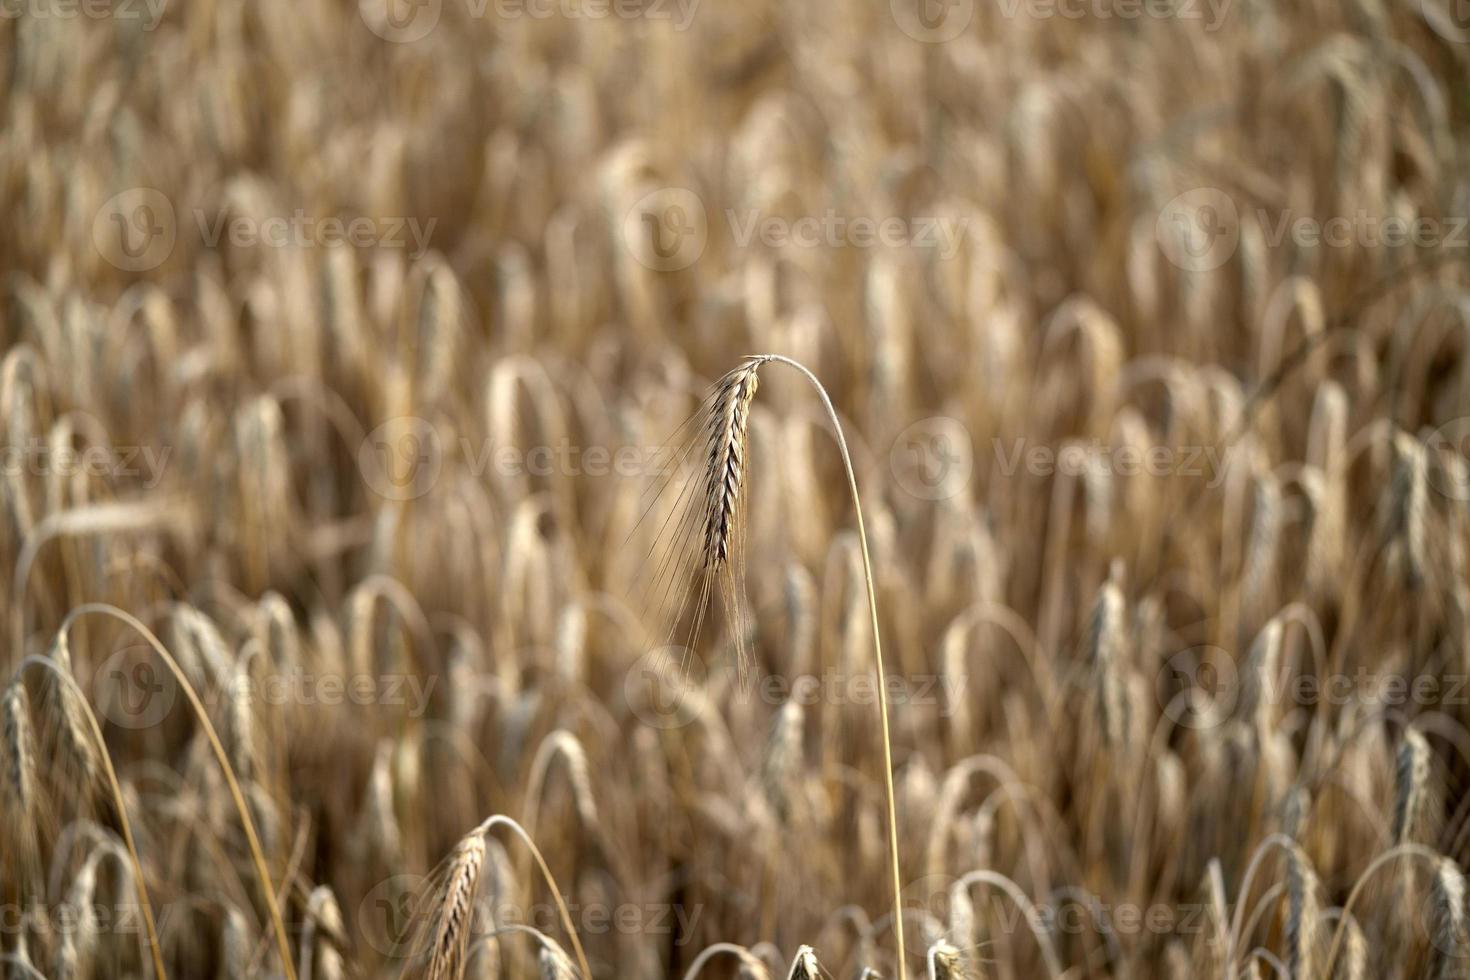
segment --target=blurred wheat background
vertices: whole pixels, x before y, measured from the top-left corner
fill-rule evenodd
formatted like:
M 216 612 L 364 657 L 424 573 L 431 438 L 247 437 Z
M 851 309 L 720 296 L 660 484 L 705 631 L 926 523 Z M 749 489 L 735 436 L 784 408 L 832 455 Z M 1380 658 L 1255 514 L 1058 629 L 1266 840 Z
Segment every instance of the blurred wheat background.
M 885 977 L 1389 979 L 1470 977 L 1470 730 L 1470 184 L 1470 19 L 1461 0 L 899 0 L 890 4 L 672 0 L 7 0 L 0 11 L 0 602 L 5 686 L 0 708 L 0 972 L 12 978 L 265 977 Z M 827 419 L 807 385 L 773 368 L 749 405 L 736 592 L 699 601 L 676 530 L 703 486 L 705 398 L 721 376 L 757 352 L 794 357 L 827 385 L 851 446 L 872 553 L 888 683 L 907 964 L 897 960 L 868 608 L 854 511 Z

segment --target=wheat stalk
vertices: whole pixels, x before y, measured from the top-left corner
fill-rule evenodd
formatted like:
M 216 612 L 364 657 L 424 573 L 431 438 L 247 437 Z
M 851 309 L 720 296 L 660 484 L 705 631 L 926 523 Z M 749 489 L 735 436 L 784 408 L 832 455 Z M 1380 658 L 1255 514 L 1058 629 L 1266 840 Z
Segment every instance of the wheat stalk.
M 904 927 L 901 903 L 902 882 L 899 864 L 898 839 L 886 675 L 882 656 L 875 579 L 854 468 L 839 417 L 824 386 L 806 366 L 780 355 L 763 354 L 748 357 L 744 364 L 727 374 L 717 390 L 707 424 L 708 449 L 705 488 L 702 559 L 704 572 L 700 608 L 704 605 L 710 577 L 730 568 L 734 537 L 744 496 L 742 491 L 746 476 L 746 451 L 751 405 L 757 388 L 759 369 L 767 363 L 779 363 L 796 370 L 813 386 L 830 421 L 842 459 L 853 503 L 871 622 L 871 635 L 877 681 L 887 815 L 887 823 L 898 978 L 906 980 Z

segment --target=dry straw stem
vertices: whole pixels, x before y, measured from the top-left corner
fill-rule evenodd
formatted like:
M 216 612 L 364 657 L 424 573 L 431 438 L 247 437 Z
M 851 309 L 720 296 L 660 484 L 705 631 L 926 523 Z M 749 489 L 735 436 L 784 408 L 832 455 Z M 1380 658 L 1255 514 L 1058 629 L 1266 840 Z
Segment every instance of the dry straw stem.
M 749 356 L 743 365 L 727 375 L 715 400 L 710 420 L 704 558 L 706 571 L 716 572 L 727 565 L 745 477 L 745 449 L 751 405 L 758 383 L 757 372 L 764 363 L 780 363 L 800 373 L 814 387 L 830 420 L 851 491 L 871 622 L 871 633 L 877 682 L 882 746 L 897 969 L 899 980 L 906 979 L 906 952 L 901 901 L 902 880 L 900 868 L 886 676 L 882 654 L 875 579 L 855 471 L 839 417 L 824 386 L 810 370 L 795 360 L 774 353 Z
M 261 896 L 270 914 L 284 971 L 288 980 L 297 980 L 291 953 L 291 945 L 275 895 L 275 890 L 250 811 L 223 746 L 195 690 L 174 658 L 146 625 L 125 611 L 103 603 L 89 603 L 77 607 L 68 614 L 58 631 L 64 642 L 74 622 L 86 615 L 99 614 L 116 618 L 140 634 L 168 668 L 189 702 L 224 776 L 235 807 L 244 829 L 261 892 Z M 121 790 L 116 792 L 121 810 Z M 98 745 L 104 744 L 98 731 Z

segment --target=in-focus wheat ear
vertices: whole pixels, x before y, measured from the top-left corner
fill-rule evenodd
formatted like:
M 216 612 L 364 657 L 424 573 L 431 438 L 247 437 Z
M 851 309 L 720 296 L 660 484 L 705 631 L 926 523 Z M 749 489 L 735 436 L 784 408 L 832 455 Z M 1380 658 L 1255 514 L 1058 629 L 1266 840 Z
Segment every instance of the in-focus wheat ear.
M 721 579 L 738 644 L 744 641 L 739 606 L 743 569 L 739 558 L 747 467 L 747 444 L 753 400 L 758 387 L 758 372 L 766 363 L 780 363 L 800 373 L 817 392 L 831 424 L 851 493 L 867 592 L 877 684 L 884 771 L 897 969 L 898 980 L 906 980 L 905 945 L 891 743 L 886 680 L 881 648 L 875 581 L 868 538 L 852 460 L 839 417 L 824 386 L 810 370 L 795 360 L 776 354 L 752 355 L 721 379 L 711 401 L 706 425 L 707 439 L 701 570 L 696 618 L 708 602 L 711 581 Z
M 457 846 L 451 860 L 443 896 L 437 911 L 437 921 L 426 977 L 430 980 L 448 980 L 459 977 L 463 968 L 474 912 L 475 897 L 486 851 L 484 836 L 478 830 L 463 838 Z

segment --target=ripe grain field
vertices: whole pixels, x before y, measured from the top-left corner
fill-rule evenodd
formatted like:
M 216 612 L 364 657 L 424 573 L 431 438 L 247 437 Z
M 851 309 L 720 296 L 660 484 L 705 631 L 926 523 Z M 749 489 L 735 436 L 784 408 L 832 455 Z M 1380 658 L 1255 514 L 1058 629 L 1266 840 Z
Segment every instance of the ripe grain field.
M 1461 0 L 841 0 L 0 0 L 0 978 L 939 980 L 1450 980 L 1470 968 L 1470 18 Z

